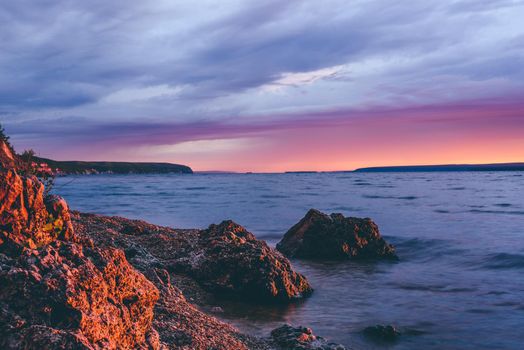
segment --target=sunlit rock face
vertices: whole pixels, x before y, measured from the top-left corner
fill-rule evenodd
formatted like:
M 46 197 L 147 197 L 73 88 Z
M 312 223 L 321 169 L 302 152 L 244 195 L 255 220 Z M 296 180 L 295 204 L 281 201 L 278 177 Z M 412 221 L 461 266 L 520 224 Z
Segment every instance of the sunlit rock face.
M 345 217 L 341 214 L 334 214 L 328 215 L 312 208 L 304 218 L 289 230 L 277 245 L 277 249 L 285 255 L 294 258 L 335 260 L 352 259 L 397 259 L 394 247 L 386 242 L 381 236 L 377 225 L 370 218 L 363 218 Z
M 13 169 L 16 167 L 15 163 L 16 163 L 14 154 L 9 146 L 5 141 L 1 140 L 0 141 L 0 170 L 4 170 Z
M 0 251 L 12 250 L 18 251 L 24 248 L 33 249 L 48 244 L 57 239 L 72 239 L 74 235 L 67 203 L 57 196 L 44 197 L 44 186 L 35 176 L 22 176 L 16 165 L 15 156 L 4 142 L 0 140 Z
M 101 249 L 58 240 L 37 250 L 26 249 L 19 257 L 10 257 L 0 253 L 0 349 L 32 349 L 42 345 L 47 349 L 70 349 L 74 348 L 117 349 L 150 348 L 148 337 L 152 330 L 153 307 L 158 298 L 158 291 L 144 276 L 129 265 L 121 251 L 114 249 Z
M 88 239 L 81 242 L 75 236 L 67 203 L 57 195 L 44 198 L 44 186 L 36 177 L 23 175 L 16 165 L 16 157 L 5 143 L 1 142 L 0 149 L 0 349 L 137 349 L 159 348 L 157 332 L 152 328 L 153 308 L 160 294 L 154 285 L 128 263 L 123 252 L 114 248 L 96 247 Z

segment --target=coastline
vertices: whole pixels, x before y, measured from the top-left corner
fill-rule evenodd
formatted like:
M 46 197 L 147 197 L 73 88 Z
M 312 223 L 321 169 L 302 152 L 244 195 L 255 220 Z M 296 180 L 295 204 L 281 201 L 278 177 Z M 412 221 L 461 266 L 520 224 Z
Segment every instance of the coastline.
M 243 333 L 202 310 L 210 307 L 211 295 L 249 300 L 255 303 L 290 303 L 310 295 L 313 290 L 304 276 L 294 271 L 288 259 L 233 221 L 226 221 L 203 230 L 179 230 L 153 225 L 146 222 L 70 211 L 67 202 L 59 196 L 47 193 L 44 184 L 34 173 L 34 169 L 27 167 L 4 141 L 0 145 L 0 224 L 0 349 L 151 349 L 156 350 L 179 349 L 279 349 L 344 350 L 343 346 L 330 343 L 307 328 L 283 325 L 261 339 Z
M 211 291 L 203 285 L 206 281 L 198 280 L 183 266 L 188 259 L 181 257 L 172 257 L 175 253 L 174 246 L 183 251 L 186 244 L 192 251 L 198 249 L 194 238 L 206 230 L 196 229 L 179 229 L 151 224 L 141 220 L 134 220 L 116 216 L 107 216 L 73 211 L 71 215 L 74 231 L 81 241 L 90 242 L 96 246 L 116 248 L 123 251 L 129 263 L 154 283 L 160 292 L 160 297 L 153 321 L 153 325 L 163 339 L 168 338 L 174 325 L 182 338 L 191 339 L 191 349 L 204 349 L 212 342 L 220 349 L 244 348 L 256 350 L 283 349 L 291 349 L 296 348 L 279 345 L 270 333 L 263 337 L 244 333 L 219 317 L 223 311 L 215 302 L 227 300 L 244 300 L 248 303 L 263 305 L 267 302 L 275 306 L 274 301 L 259 300 L 256 296 L 238 299 L 238 294 L 231 295 Z M 311 340 L 303 344 L 303 349 L 334 349 L 346 349 L 342 345 L 330 343 L 322 338 L 311 333 Z M 286 330 L 285 337 L 298 338 L 301 333 L 293 336 L 292 332 L 296 332 L 299 327 Z M 270 248 L 271 252 L 278 254 L 274 249 Z M 299 298 L 292 302 L 300 302 Z M 171 307 L 165 309 L 166 304 Z M 303 328 L 309 332 L 309 328 Z M 181 348 L 185 348 L 183 343 Z

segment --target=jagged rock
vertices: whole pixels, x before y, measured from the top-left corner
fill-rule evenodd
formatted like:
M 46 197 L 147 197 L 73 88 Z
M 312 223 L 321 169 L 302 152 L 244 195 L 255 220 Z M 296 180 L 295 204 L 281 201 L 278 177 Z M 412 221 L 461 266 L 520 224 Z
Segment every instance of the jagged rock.
M 271 331 L 271 337 L 273 342 L 279 349 L 288 350 L 346 350 L 346 348 L 339 344 L 331 343 L 319 336 L 314 335 L 312 330 L 310 328 L 302 327 L 293 327 L 287 324 Z
M 0 171 L 3 170 L 14 169 L 16 166 L 16 159 L 11 149 L 8 144 L 4 141 L 0 139 Z
M 33 249 L 48 244 L 56 239 L 73 239 L 73 229 L 66 201 L 57 196 L 53 196 L 44 200 L 44 186 L 35 176 L 21 176 L 17 171 L 15 157 L 5 142 L 0 140 L 0 251 L 9 251 L 18 252 L 24 248 Z
M 44 230 L 46 224 L 48 220 L 48 214 L 43 201 L 44 186 L 35 178 L 23 178 L 17 174 L 15 170 L 9 170 L 0 172 L 0 251 L 11 248 L 13 249 L 25 247 L 34 248 L 49 243 L 55 239 L 52 232 Z
M 111 217 L 75 212 L 71 212 L 75 233 L 81 240 L 91 240 L 95 246 L 114 246 L 124 250 L 130 263 L 144 274 L 160 290 L 160 298 L 154 309 L 153 327 L 158 331 L 160 344 L 170 349 L 175 348 L 198 350 L 218 349 L 223 350 L 236 349 L 240 350 L 251 349 L 270 349 L 263 340 L 244 335 L 233 327 L 202 312 L 189 301 L 201 301 L 206 298 L 197 297 L 198 293 L 206 293 L 193 278 L 175 271 L 173 267 L 178 260 L 184 260 L 185 267 L 194 246 L 200 244 L 200 230 L 181 230 L 153 225 L 139 220 L 131 220 L 119 217 Z M 183 293 L 178 287 L 183 288 Z
M 304 276 L 294 271 L 288 259 L 262 241 L 258 240 L 241 226 L 231 221 L 225 221 L 219 225 L 212 225 L 206 230 L 180 230 L 152 225 L 145 222 L 115 217 L 107 217 L 89 214 L 78 213 L 72 216 L 76 232 L 82 236 L 90 237 L 102 245 L 113 245 L 124 250 L 132 264 L 143 271 L 147 266 L 162 267 L 175 274 L 187 276 L 194 280 L 207 291 L 217 295 L 224 295 L 256 301 L 286 302 L 310 294 L 312 289 Z
M 363 332 L 364 335 L 369 338 L 376 341 L 387 342 L 392 342 L 396 341 L 401 334 L 394 326 L 389 325 L 383 326 L 385 325 L 374 325 L 376 326 L 371 326 L 364 329 Z
M 15 170 L 0 172 L 0 251 L 12 250 L 19 251 L 24 247 L 33 249 L 48 244 L 56 239 L 72 239 L 74 235 L 67 203 L 57 196 L 53 196 L 44 202 L 44 185 L 34 177 L 20 177 Z
M 328 215 L 312 208 L 301 221 L 291 228 L 277 245 L 277 249 L 285 255 L 293 258 L 342 260 L 343 259 L 397 259 L 394 247 L 386 242 L 381 236 L 377 225 L 370 218 L 363 218 L 345 217 L 341 214 L 336 213 Z
M 272 300 L 285 301 L 302 297 L 311 293 L 312 289 L 305 277 L 293 270 L 288 260 L 264 242 L 256 239 L 254 235 L 241 226 L 231 221 L 225 221 L 218 225 L 212 225 L 206 230 L 200 232 L 197 245 L 195 246 L 190 259 L 183 261 L 188 263 L 184 268 L 204 286 L 208 289 L 221 294 L 243 296 L 251 300 L 268 301 Z
M 148 343 L 152 330 L 153 307 L 158 298 L 158 291 L 153 284 L 127 262 L 122 251 L 109 248 L 89 248 L 70 242 L 56 241 L 37 250 L 25 249 L 18 258 L 0 254 L 0 349 L 143 349 L 154 348 L 154 344 Z

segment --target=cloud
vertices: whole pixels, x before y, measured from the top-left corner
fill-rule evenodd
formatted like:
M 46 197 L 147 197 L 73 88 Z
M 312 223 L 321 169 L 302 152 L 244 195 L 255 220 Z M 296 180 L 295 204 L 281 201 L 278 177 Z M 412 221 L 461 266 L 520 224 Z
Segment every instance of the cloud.
M 260 132 L 263 126 L 292 125 L 298 117 L 318 118 L 317 123 L 325 121 L 324 111 L 345 111 L 393 109 L 432 105 L 445 105 L 522 95 L 524 90 L 523 1 L 448 0 L 437 2 L 388 2 L 375 0 L 287 1 L 266 0 L 256 2 L 234 1 L 112 1 L 92 0 L 73 2 L 64 0 L 40 1 L 2 1 L 0 9 L 0 121 L 27 143 L 51 150 L 66 143 L 82 146 L 92 138 L 103 144 L 107 138 L 128 144 L 187 142 L 214 137 L 243 137 L 244 133 Z

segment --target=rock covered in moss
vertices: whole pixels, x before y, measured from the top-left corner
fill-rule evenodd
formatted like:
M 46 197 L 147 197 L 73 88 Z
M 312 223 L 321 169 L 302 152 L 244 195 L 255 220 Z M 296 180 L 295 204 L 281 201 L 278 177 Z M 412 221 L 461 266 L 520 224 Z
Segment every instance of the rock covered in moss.
M 336 213 L 328 215 L 312 208 L 301 220 L 288 231 L 277 245 L 277 249 L 285 255 L 293 258 L 341 260 L 346 259 L 397 259 L 394 247 L 383 239 L 376 224 L 368 218 L 345 217 L 341 214 Z

